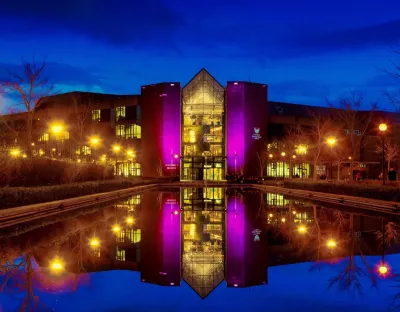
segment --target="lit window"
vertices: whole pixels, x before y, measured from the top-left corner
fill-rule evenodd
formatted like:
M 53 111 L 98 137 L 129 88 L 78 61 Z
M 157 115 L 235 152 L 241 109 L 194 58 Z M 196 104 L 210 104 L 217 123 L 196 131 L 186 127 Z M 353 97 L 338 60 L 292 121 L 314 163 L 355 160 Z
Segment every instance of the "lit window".
M 125 138 L 125 125 L 117 125 L 116 130 L 116 136 L 119 138 Z
M 82 154 L 85 155 L 90 155 L 91 153 L 91 148 L 87 146 L 83 146 L 82 149 Z
M 297 146 L 296 147 L 295 153 L 298 155 L 303 155 L 307 154 L 307 150 L 308 150 L 306 145 L 303 145 L 301 144 Z
M 123 261 L 125 261 L 125 250 L 121 249 L 117 247 L 116 260 Z
M 101 119 L 100 113 L 100 109 L 96 109 L 98 110 L 92 110 L 92 121 L 95 122 L 99 122 Z
M 124 119 L 126 116 L 126 107 L 124 106 L 120 106 L 122 107 L 117 107 L 116 110 L 116 119 L 117 121 L 121 119 Z
M 38 139 L 39 142 L 42 142 L 49 141 L 49 134 L 47 133 L 43 133 Z
M 125 126 L 125 137 L 127 139 L 131 139 L 135 138 L 140 139 L 141 137 L 141 126 L 134 124 L 130 124 Z M 124 135 L 121 135 L 122 138 Z M 117 135 L 118 137 L 118 132 Z

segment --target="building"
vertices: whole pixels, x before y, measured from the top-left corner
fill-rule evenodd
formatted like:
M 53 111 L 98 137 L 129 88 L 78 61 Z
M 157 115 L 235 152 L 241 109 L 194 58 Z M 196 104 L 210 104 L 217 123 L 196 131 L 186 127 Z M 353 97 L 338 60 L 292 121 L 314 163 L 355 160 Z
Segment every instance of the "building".
M 294 126 L 311 127 L 313 114 L 331 115 L 332 109 L 268 101 L 268 86 L 263 84 L 241 81 L 228 81 L 224 87 L 205 69 L 201 69 L 183 88 L 179 82 L 166 82 L 142 86 L 139 95 L 116 95 L 75 92 L 56 95 L 48 98 L 34 111 L 33 134 L 28 143 L 25 129 L 26 113 L 5 116 L 1 129 L 3 148 L 19 147 L 36 156 L 73 159 L 77 161 L 98 161 L 107 162 L 115 166 L 117 175 L 154 177 L 159 176 L 179 176 L 181 180 L 225 180 L 228 174 L 243 174 L 250 176 L 290 177 L 295 176 L 302 178 L 310 177 L 315 169 L 318 174 L 342 175 L 351 162 L 346 158 L 338 161 L 326 158 L 315 168 L 307 155 L 307 146 L 297 146 L 293 155 L 289 155 L 284 144 L 275 143 L 283 139 L 288 128 Z M 380 156 L 375 152 L 379 139 L 374 120 L 363 139 L 356 161 L 353 165 L 353 172 L 365 172 L 365 176 L 377 175 L 380 170 Z M 375 112 L 376 119 L 393 124 L 399 124 L 398 114 L 383 112 Z M 277 157 L 265 159 L 267 154 L 272 154 L 268 148 L 273 148 Z M 339 129 L 339 135 L 346 135 L 346 129 Z M 279 158 L 283 151 L 287 153 L 286 158 Z M 352 129 L 352 136 L 360 130 Z

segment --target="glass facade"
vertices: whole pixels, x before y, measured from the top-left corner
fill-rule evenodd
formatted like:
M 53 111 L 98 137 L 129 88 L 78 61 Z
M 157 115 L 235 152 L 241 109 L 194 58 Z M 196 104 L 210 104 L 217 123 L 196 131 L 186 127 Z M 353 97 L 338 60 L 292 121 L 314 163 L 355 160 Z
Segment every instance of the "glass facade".
M 181 173 L 182 180 L 225 180 L 225 102 L 224 100 L 225 90 L 208 72 L 203 69 L 183 88 L 182 95 L 181 141 L 182 168 Z

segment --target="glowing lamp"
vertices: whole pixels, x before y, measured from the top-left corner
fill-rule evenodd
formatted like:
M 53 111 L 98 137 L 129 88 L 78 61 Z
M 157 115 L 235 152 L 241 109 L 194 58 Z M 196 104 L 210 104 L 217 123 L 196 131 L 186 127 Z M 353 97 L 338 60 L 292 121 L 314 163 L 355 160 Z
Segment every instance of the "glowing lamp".
M 61 273 L 64 269 L 64 265 L 63 261 L 59 258 L 54 258 L 50 263 L 50 270 L 54 273 Z
M 273 214 L 271 213 L 268 215 L 271 219 L 273 216 Z
M 386 131 L 388 127 L 387 128 L 387 124 L 383 123 L 379 124 L 379 129 L 381 132 L 385 132 Z
M 121 229 L 119 225 L 114 225 L 112 229 L 113 232 L 119 232 Z
M 91 137 L 90 140 L 90 144 L 93 145 L 98 145 L 100 143 L 100 139 L 97 137 Z
M 298 231 L 298 232 L 302 234 L 306 233 L 307 229 L 306 227 L 302 225 L 303 226 L 299 226 Z
M 173 214 L 176 215 L 180 214 L 179 213 L 178 210 L 174 210 Z
M 113 147 L 112 148 L 115 153 L 118 153 L 121 149 L 122 148 L 118 145 L 113 145 Z
M 285 220 L 287 219 L 283 218 L 280 220 L 284 223 L 287 221 Z
M 19 149 L 17 148 L 12 149 L 10 151 L 10 155 L 13 157 L 18 157 L 20 154 L 21 153 Z
M 293 155 L 292 158 L 295 159 L 296 159 L 296 155 Z
M 273 154 L 269 154 L 269 158 L 273 158 Z
M 388 267 L 384 264 L 382 264 L 378 267 L 378 271 L 380 275 L 385 276 L 389 271 Z
M 51 129 L 50 127 L 52 133 L 56 135 L 60 134 L 63 130 L 63 126 L 60 124 L 55 124 L 51 125 Z
M 179 156 L 178 154 L 174 154 L 173 156 L 176 160 Z
M 287 153 L 283 152 L 281 154 L 282 157 L 286 156 L 286 154 Z
M 131 225 L 132 224 L 134 223 L 134 219 L 132 217 L 128 217 L 126 220 L 126 223 Z
M 106 161 L 106 157 L 107 159 L 106 155 L 102 155 L 104 156 L 101 156 L 100 160 L 103 162 Z
M 327 140 L 328 145 L 332 146 L 335 145 L 336 141 L 337 140 L 333 137 L 329 137 Z
M 127 154 L 129 157 L 133 157 L 134 155 L 134 151 L 133 150 L 129 150 L 128 149 Z
M 98 247 L 100 244 L 99 240 L 97 238 L 93 238 L 92 240 L 91 238 L 90 245 L 92 247 Z
M 27 158 L 27 155 L 25 154 L 22 155 L 23 158 Z
M 297 213 L 294 209 L 294 211 L 292 211 L 292 214 L 295 215 Z
M 335 248 L 337 244 L 336 243 L 333 239 L 331 239 L 327 241 L 327 247 L 333 249 L 331 248 Z

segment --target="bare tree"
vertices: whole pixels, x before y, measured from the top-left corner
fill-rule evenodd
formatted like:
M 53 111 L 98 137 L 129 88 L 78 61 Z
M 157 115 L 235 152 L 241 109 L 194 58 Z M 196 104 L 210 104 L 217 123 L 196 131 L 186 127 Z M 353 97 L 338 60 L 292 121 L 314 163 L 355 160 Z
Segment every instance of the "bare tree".
M 32 135 L 34 124 L 34 115 L 37 108 L 45 101 L 48 96 L 52 95 L 53 91 L 53 85 L 49 83 L 49 80 L 43 76 L 46 64 L 45 62 L 37 63 L 34 60 L 31 62 L 22 61 L 22 73 L 14 73 L 9 71 L 8 74 L 9 78 L 2 86 L 6 93 L 17 94 L 25 111 L 24 117 L 25 117 L 26 134 L 24 143 L 27 154 L 31 156 L 31 149 Z
M 86 128 L 85 126 L 91 111 L 92 102 L 90 98 L 82 96 L 83 95 L 79 93 L 72 95 L 73 108 L 73 112 L 71 114 L 71 118 L 75 126 L 75 136 L 73 137 L 80 149 L 81 149 L 85 142 L 85 132 Z
M 400 112 L 400 94 L 396 94 L 387 90 L 384 93 L 392 105 L 396 112 Z M 395 64 L 397 63 L 392 62 L 392 70 L 383 69 L 382 71 L 397 80 L 400 81 L 400 64 Z M 400 56 L 400 45 L 391 48 L 395 55 L 396 55 Z
M 385 156 L 386 161 L 388 166 L 387 170 L 389 171 L 391 167 L 391 162 L 395 160 L 398 154 L 399 148 L 397 144 L 393 143 L 391 139 L 390 138 L 386 138 L 384 142 Z M 382 140 L 381 143 L 376 145 L 376 153 L 381 155 L 383 151 L 382 148 Z
M 351 96 L 350 99 L 345 99 L 341 100 L 336 104 L 327 101 L 329 106 L 332 108 L 334 115 L 338 117 L 339 124 L 346 134 L 350 153 L 350 179 L 353 179 L 353 165 L 355 160 L 359 160 L 361 148 L 364 146 L 364 138 L 369 127 L 375 110 L 376 110 L 377 104 L 372 102 L 368 111 L 362 111 L 363 101 L 364 100 L 362 95 L 358 95 L 353 92 L 350 92 Z
M 256 157 L 257 155 L 258 164 L 258 168 L 260 173 L 260 177 L 263 177 L 264 175 L 265 170 L 267 163 L 267 158 L 265 154 L 266 153 L 261 153 L 257 152 Z
M 304 128 L 299 128 L 300 134 L 300 138 L 301 142 L 305 142 L 307 146 L 307 152 L 310 156 L 313 164 L 313 181 L 317 181 L 317 168 L 326 145 L 326 139 L 328 134 L 332 132 L 333 125 L 330 119 L 316 114 L 312 114 L 312 118 L 310 127 Z

